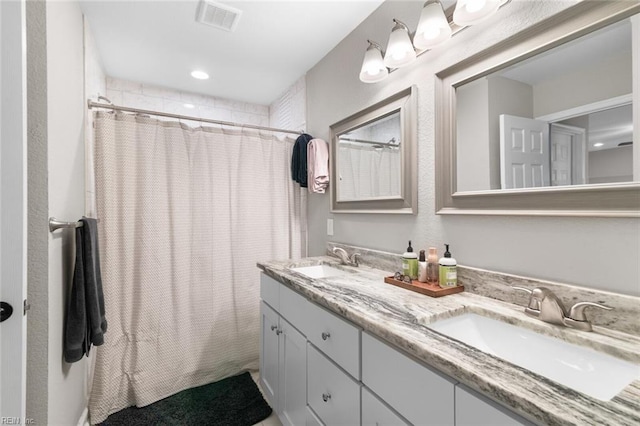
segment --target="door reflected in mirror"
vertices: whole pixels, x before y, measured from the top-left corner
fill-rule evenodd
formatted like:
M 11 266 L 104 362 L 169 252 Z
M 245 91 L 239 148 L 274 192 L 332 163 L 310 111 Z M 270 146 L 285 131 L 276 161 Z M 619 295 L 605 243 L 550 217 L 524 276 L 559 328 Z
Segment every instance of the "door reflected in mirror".
M 402 173 L 402 158 L 401 154 L 402 134 L 400 115 L 399 110 L 386 117 L 382 117 L 374 122 L 338 135 L 338 151 L 337 156 L 338 166 L 337 201 L 353 201 L 381 198 L 388 199 L 401 197 Z
M 640 70 L 633 68 L 632 51 L 640 51 L 640 46 L 632 47 L 632 21 L 628 18 L 518 63 L 456 87 L 456 188 L 458 192 L 626 182 L 633 182 L 633 113 L 633 75 Z

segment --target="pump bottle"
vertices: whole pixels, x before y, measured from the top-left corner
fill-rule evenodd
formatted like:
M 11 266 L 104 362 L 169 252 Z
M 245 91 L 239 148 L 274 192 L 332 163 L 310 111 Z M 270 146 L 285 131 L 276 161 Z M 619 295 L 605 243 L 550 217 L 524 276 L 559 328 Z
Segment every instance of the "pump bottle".
M 457 286 L 457 263 L 455 259 L 451 257 L 451 253 L 449 251 L 449 244 L 445 244 L 446 249 L 443 257 L 439 259 L 439 284 L 441 288 L 448 288 Z
M 413 280 L 418 279 L 418 258 L 417 254 L 413 252 L 413 249 L 411 245 L 411 241 L 409 241 L 408 247 L 406 251 L 403 255 L 402 263 L 403 265 L 403 274 L 409 276 Z

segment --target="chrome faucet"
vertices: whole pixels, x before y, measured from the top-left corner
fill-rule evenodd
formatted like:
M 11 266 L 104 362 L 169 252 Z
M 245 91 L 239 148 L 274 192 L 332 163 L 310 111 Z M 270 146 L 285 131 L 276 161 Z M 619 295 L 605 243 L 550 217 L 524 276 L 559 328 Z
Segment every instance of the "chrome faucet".
M 592 302 L 580 302 L 573 305 L 570 309 L 568 314 L 561 300 L 550 290 L 544 287 L 537 287 L 532 290 L 525 288 L 516 286 L 512 286 L 513 289 L 527 292 L 530 296 L 528 305 L 525 309 L 526 314 L 552 324 L 562 325 L 584 331 L 592 331 L 592 325 L 586 318 L 584 311 L 586 308 L 592 306 L 607 310 L 611 310 L 612 308 Z
M 332 251 L 340 260 L 342 265 L 355 266 L 359 266 L 358 259 L 360 258 L 360 254 L 356 252 L 349 257 L 348 253 L 343 248 L 339 247 L 334 247 Z

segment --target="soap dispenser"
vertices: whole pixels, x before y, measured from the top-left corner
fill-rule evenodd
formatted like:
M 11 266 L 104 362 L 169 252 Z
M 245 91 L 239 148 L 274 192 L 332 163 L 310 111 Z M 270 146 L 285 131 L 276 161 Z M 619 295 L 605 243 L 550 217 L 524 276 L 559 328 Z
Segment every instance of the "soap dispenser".
M 445 244 L 446 249 L 443 257 L 439 259 L 439 284 L 441 288 L 449 288 L 457 286 L 457 263 L 455 259 L 451 257 L 451 253 L 449 251 L 449 244 Z
M 427 270 L 427 263 L 425 255 L 425 250 L 420 250 L 419 259 L 419 263 L 418 261 L 419 268 L 418 281 L 422 283 L 426 283 L 428 281 L 427 276 L 428 271 Z
M 408 247 L 402 258 L 403 272 L 404 276 L 409 276 L 413 280 L 418 279 L 418 258 L 417 254 L 413 252 L 413 249 L 411 245 L 411 241 L 409 241 Z

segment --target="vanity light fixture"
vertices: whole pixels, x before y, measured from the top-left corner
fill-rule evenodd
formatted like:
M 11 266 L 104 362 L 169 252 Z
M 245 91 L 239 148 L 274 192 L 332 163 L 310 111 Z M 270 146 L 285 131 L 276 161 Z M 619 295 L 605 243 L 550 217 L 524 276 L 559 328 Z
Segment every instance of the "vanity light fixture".
M 424 50 L 433 48 L 447 41 L 452 36 L 452 30 L 447 19 L 442 5 L 439 0 L 428 0 L 425 4 L 422 10 L 419 22 L 414 36 L 413 43 L 416 49 Z
M 360 80 L 369 83 L 374 83 L 382 80 L 386 78 L 389 70 L 385 65 L 383 60 L 382 49 L 380 45 L 370 40 L 367 40 L 369 44 L 365 54 L 360 74 Z
M 451 21 L 449 21 L 440 0 L 429 0 L 424 3 L 417 28 L 411 43 L 411 33 L 406 25 L 397 19 L 393 19 L 394 25 L 388 41 L 386 52 L 382 50 L 377 43 L 367 40 L 369 45 L 365 54 L 360 74 L 360 81 L 367 83 L 375 83 L 383 80 L 391 72 L 412 62 L 420 55 L 428 50 L 441 45 L 458 32 L 467 26 L 475 24 L 494 14 L 498 9 L 512 0 L 457 0 Z M 379 57 L 383 57 L 383 64 L 388 70 L 381 69 Z
M 209 79 L 209 75 L 205 72 L 200 70 L 195 70 L 191 72 L 191 76 L 196 79 L 203 80 Z
M 389 68 L 397 68 L 405 66 L 412 62 L 416 59 L 416 52 L 411 41 L 408 27 L 401 21 L 393 19 L 394 25 L 388 42 L 386 52 L 384 56 L 384 64 Z
M 462 26 L 474 25 L 492 15 L 497 11 L 501 4 L 501 0 L 458 0 L 453 15 L 453 20 L 457 25 Z

